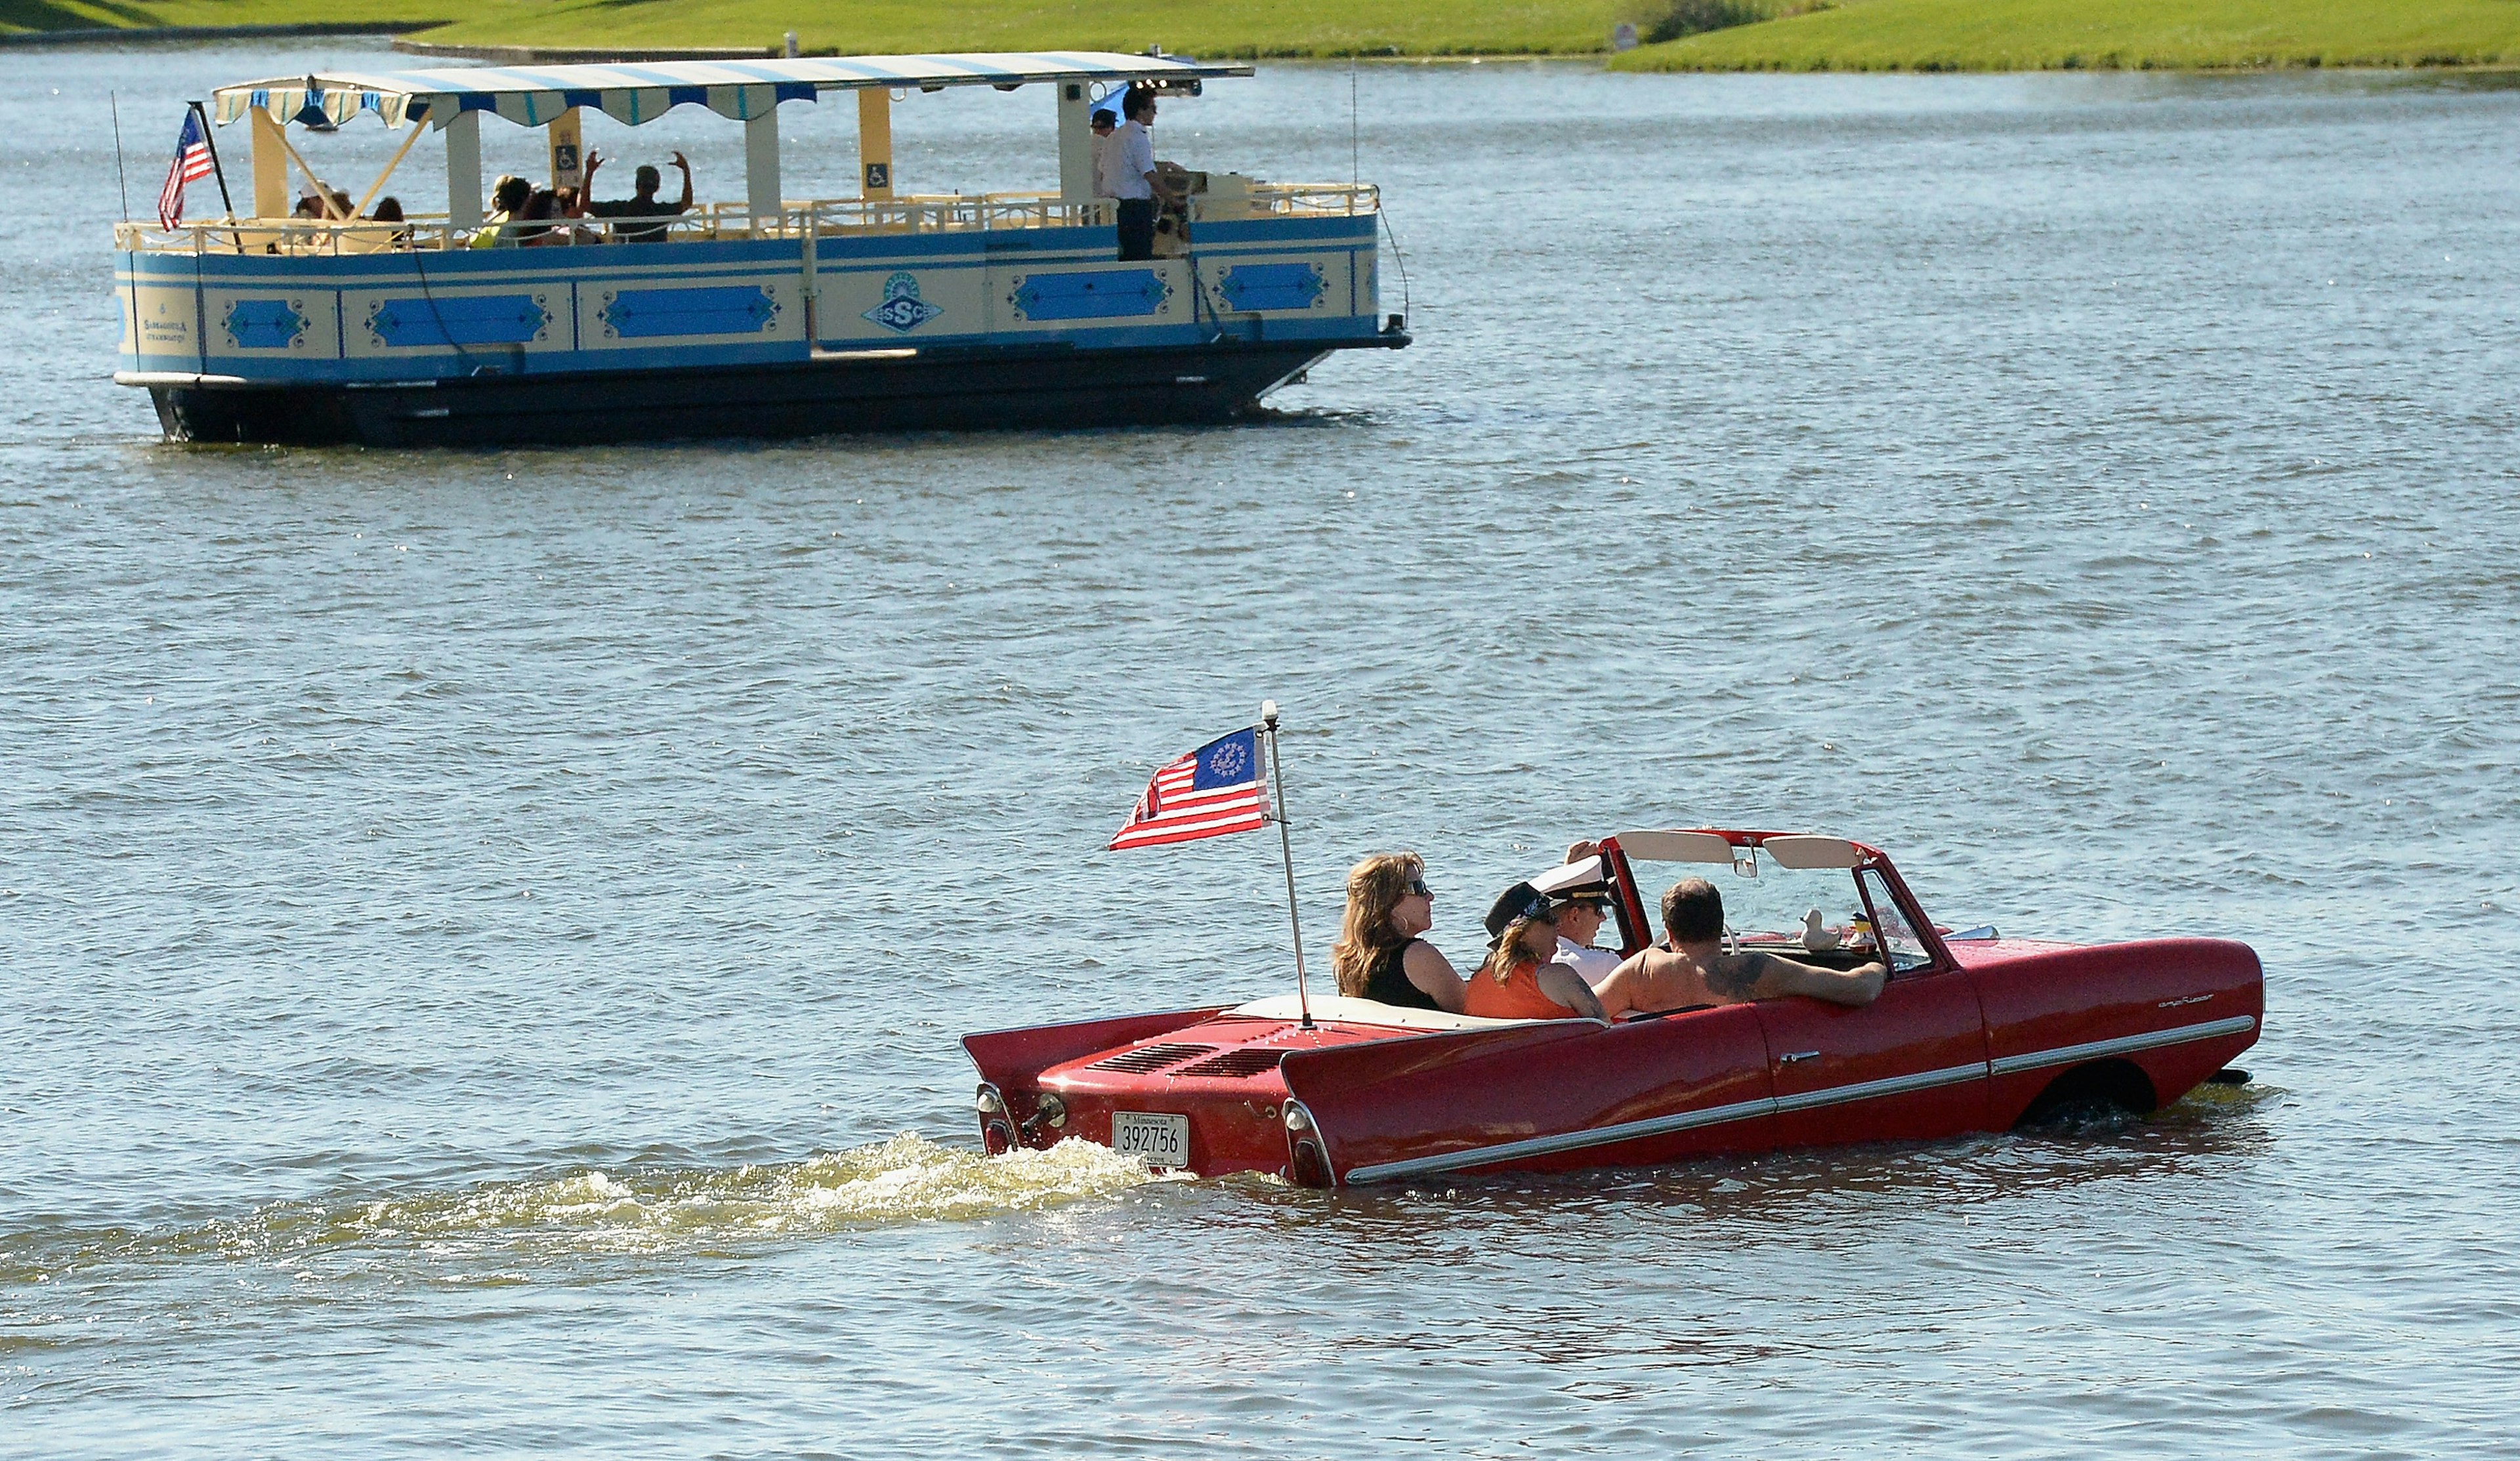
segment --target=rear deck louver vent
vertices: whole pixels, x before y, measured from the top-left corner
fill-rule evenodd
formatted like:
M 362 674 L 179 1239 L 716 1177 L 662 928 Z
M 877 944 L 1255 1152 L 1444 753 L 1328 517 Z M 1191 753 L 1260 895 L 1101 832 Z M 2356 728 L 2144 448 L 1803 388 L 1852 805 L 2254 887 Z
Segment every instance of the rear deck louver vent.
M 1230 1050 L 1175 1074 L 1184 1078 L 1245 1079 L 1277 1069 L 1286 1053 L 1284 1049 L 1247 1046 Z
M 1136 1074 L 1151 1073 L 1216 1051 L 1216 1045 L 1167 1042 L 1149 1045 L 1118 1054 L 1093 1063 L 1089 1068 Z

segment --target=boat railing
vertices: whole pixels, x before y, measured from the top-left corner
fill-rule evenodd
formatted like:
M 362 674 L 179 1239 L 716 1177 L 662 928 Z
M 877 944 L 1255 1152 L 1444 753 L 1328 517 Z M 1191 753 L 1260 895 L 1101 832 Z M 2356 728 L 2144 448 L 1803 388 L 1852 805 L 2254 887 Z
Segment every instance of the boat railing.
M 661 229 L 666 241 L 765 239 L 1002 231 L 1111 225 L 1117 208 L 1112 199 L 1066 199 L 1055 194 L 1005 193 L 786 201 L 778 215 L 756 218 L 743 203 L 711 203 L 679 216 L 635 225 L 650 237 Z M 115 227 L 115 247 L 123 252 L 345 256 L 413 250 L 445 250 L 472 246 L 483 229 L 455 229 L 444 215 L 414 214 L 401 221 L 218 219 L 183 223 L 170 230 L 146 222 L 121 222 Z M 1372 214 L 1379 209 L 1375 185 L 1252 183 L 1245 188 L 1192 196 L 1190 215 L 1194 222 Z M 582 246 L 611 243 L 619 226 L 593 218 L 517 224 L 511 236 L 525 246 Z

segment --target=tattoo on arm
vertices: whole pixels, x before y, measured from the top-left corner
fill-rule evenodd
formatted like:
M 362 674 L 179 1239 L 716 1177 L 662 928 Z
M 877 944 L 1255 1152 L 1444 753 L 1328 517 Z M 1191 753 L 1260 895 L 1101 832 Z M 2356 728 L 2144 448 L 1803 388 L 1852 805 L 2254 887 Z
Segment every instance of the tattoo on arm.
M 1742 954 L 1717 961 L 1718 967 L 1709 970 L 1708 984 L 1717 993 L 1730 998 L 1746 999 L 1751 997 L 1770 961 L 1766 954 Z

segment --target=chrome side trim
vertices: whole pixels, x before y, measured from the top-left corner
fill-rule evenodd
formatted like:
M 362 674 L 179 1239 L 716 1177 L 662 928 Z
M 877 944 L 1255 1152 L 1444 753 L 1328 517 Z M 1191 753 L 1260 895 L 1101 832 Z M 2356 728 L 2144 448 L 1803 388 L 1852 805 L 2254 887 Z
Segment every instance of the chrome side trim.
M 2256 1017 L 2241 1015 L 2196 1024 L 1868 1082 L 1833 1086 L 1779 1098 L 1768 1097 L 1666 1116 L 1352 1169 L 1338 1179 L 1344 1183 L 1367 1183 L 1434 1174 L 1689 1129 L 1766 1115 L 1775 1115 L 1915 1091 L 1979 1079 L 2241 1033 L 2256 1028 Z
M 1418 1158 L 1351 1169 L 1342 1179 L 1349 1183 L 1381 1181 L 1424 1175 L 1667 1133 L 1773 1114 L 1777 1103 L 1770 1096 L 1694 1111 Z
M 2003 1075 L 2247 1032 L 2257 1028 L 2257 1018 L 2247 1014 L 2087 1043 L 2002 1057 L 1990 1062 L 1993 1075 Z
M 1983 1078 L 1989 1073 L 1984 1061 L 1971 1064 L 1830 1087 L 1776 1098 L 1775 1105 L 1779 1114 L 1877 1097 L 1912 1092 Z

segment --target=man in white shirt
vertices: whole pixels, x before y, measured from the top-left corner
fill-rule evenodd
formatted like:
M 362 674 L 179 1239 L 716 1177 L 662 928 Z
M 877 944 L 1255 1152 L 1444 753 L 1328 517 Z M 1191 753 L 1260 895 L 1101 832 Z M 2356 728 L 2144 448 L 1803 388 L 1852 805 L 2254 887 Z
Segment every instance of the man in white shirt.
M 1115 131 L 1110 144 L 1109 188 L 1118 201 L 1118 259 L 1124 261 L 1152 259 L 1156 213 L 1156 177 L 1148 126 L 1154 122 L 1157 109 L 1153 90 L 1135 86 L 1127 94 L 1123 105 L 1128 119 Z
M 1097 198 L 1115 198 L 1111 182 L 1112 141 L 1117 121 L 1116 110 L 1094 110 L 1090 114 L 1094 193 Z
M 1555 961 L 1573 967 L 1588 985 L 1598 985 L 1619 966 L 1620 957 L 1616 952 L 1590 947 L 1605 921 L 1607 908 L 1606 891 L 1598 886 L 1569 890 L 1555 895 L 1558 938 Z

